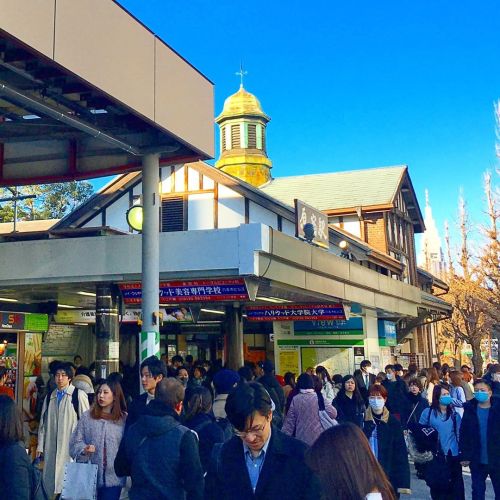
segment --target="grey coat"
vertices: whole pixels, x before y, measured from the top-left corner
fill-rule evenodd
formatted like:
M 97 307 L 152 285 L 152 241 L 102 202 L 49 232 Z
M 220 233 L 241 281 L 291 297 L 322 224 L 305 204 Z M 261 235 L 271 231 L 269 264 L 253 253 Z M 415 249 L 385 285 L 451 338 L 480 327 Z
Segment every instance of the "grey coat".
M 44 462 L 43 477 L 48 496 L 61 493 L 63 485 L 65 464 L 71 461 L 71 457 L 69 453 L 69 442 L 78 420 L 72 402 L 72 394 L 75 388 L 71 383 L 58 406 L 55 389 L 49 399 L 44 401 L 38 436 L 38 444 L 37 451 L 44 453 Z M 78 412 L 80 416 L 89 408 L 88 398 L 85 392 L 78 390 Z
M 97 487 L 124 486 L 126 480 L 116 476 L 114 468 L 114 462 L 124 431 L 126 417 L 116 423 L 110 420 L 92 418 L 89 410 L 83 414 L 76 427 L 71 437 L 69 450 L 72 457 L 79 457 L 87 445 L 94 445 L 96 449 L 95 453 L 91 454 L 91 462 L 98 465 L 98 472 Z M 106 469 L 104 465 L 104 449 L 106 449 Z

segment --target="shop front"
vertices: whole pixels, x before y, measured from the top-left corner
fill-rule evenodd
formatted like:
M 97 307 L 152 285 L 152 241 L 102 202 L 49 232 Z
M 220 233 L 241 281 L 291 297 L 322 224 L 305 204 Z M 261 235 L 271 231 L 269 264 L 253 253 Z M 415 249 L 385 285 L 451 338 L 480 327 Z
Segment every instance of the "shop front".
M 30 418 L 34 415 L 40 382 L 38 378 L 40 377 L 42 368 L 42 339 L 48 328 L 48 316 L 44 314 L 0 311 L 0 366 L 5 367 L 7 371 L 7 378 L 2 392 L 11 395 L 22 408 L 26 418 Z

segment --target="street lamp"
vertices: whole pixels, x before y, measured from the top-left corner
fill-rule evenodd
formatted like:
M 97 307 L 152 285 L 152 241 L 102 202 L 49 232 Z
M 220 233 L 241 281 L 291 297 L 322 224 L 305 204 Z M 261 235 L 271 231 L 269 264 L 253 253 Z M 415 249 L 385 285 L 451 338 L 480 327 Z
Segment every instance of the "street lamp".
M 143 205 L 137 204 L 129 208 L 126 213 L 126 218 L 128 223 L 131 228 L 137 231 L 142 232 L 143 224 Z

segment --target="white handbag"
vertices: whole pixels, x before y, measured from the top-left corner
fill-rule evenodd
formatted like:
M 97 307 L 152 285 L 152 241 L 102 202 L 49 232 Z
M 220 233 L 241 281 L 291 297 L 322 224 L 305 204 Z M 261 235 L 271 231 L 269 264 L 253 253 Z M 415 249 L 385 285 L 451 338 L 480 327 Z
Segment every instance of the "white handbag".
M 87 462 L 74 462 L 66 463 L 65 467 L 63 487 L 61 495 L 61 500 L 96 500 L 97 490 L 97 485 L 98 465 Z

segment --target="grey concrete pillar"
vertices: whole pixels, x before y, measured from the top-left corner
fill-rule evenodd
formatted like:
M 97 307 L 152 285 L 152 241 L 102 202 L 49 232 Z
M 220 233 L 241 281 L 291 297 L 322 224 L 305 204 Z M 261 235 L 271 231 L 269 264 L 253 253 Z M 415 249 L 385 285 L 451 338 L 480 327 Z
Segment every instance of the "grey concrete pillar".
M 227 365 L 229 369 L 237 370 L 243 365 L 244 361 L 243 334 L 243 328 L 240 305 L 236 302 L 235 304 L 226 306 L 226 314 L 225 331 L 227 346 L 227 352 L 228 356 Z
M 143 157 L 142 168 L 142 193 L 143 215 L 142 246 L 142 329 L 140 343 L 140 361 L 151 355 L 160 356 L 159 325 L 159 211 L 160 204 L 159 191 L 159 154 L 150 154 Z
M 98 284 L 96 287 L 96 321 L 95 325 L 96 343 L 96 378 L 106 378 L 110 373 L 118 371 L 119 365 L 119 292 L 115 284 Z

